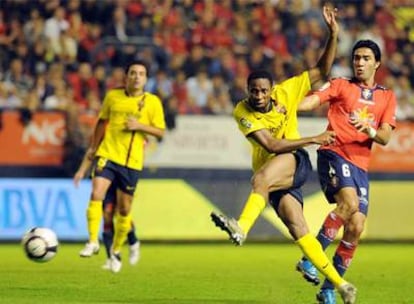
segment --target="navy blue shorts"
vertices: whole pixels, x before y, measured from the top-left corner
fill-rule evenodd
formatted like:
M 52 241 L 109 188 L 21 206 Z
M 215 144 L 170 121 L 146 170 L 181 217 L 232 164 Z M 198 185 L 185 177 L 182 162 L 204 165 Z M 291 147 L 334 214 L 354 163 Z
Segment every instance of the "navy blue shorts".
M 112 184 L 116 184 L 118 189 L 125 193 L 132 195 L 134 194 L 140 175 L 140 171 L 122 166 L 104 158 L 100 157 L 96 159 L 94 169 L 94 176 L 98 176 L 106 178 L 112 181 Z
M 359 211 L 367 216 L 368 211 L 369 193 L 369 186 L 368 173 L 346 160 L 342 157 L 334 152 L 327 150 L 318 150 L 318 172 L 320 184 L 326 198 L 331 205 L 335 203 L 334 195 L 342 188 L 347 187 L 352 187 L 356 189 L 359 200 Z
M 293 196 L 302 206 L 303 204 L 303 195 L 301 189 L 308 177 L 310 172 L 312 171 L 312 166 L 310 160 L 309 155 L 307 151 L 303 149 L 299 149 L 293 152 L 296 160 L 296 168 L 294 176 L 293 184 L 291 188 L 284 190 L 273 191 L 269 195 L 269 202 L 276 211 L 277 211 L 280 201 L 280 200 L 284 195 L 289 194 Z

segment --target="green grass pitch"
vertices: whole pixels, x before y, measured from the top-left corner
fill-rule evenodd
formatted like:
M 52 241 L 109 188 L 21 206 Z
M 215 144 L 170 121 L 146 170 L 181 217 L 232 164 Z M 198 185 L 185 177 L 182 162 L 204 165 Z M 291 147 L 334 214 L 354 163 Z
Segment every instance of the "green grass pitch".
M 246 244 L 242 247 L 235 247 L 230 244 L 142 244 L 140 263 L 133 267 L 128 264 L 126 247 L 123 268 L 119 274 L 113 274 L 100 268 L 105 259 L 103 250 L 95 257 L 84 259 L 77 256 L 83 244 L 61 244 L 57 256 L 48 263 L 38 264 L 26 259 L 19 244 L 1 244 L 0 257 L 0 303 L 16 304 L 51 303 L 105 303 L 208 304 L 262 303 L 287 304 L 316 303 L 315 294 L 318 289 L 306 283 L 294 269 L 294 265 L 301 255 L 298 247 L 293 244 Z M 358 287 L 358 304 L 414 304 L 414 244 L 367 244 L 363 243 L 358 250 L 352 266 L 346 277 Z

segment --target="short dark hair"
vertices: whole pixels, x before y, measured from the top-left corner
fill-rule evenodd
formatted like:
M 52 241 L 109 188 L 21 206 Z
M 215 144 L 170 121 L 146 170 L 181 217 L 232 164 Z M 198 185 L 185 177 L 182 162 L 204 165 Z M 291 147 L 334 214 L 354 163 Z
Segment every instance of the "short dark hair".
M 357 49 L 362 48 L 367 48 L 371 49 L 374 55 L 376 61 L 379 62 L 381 61 L 381 51 L 378 45 L 378 44 L 371 40 L 360 40 L 356 42 L 357 43 L 353 46 L 352 53 L 352 59 L 354 58 L 354 54 Z
M 249 86 L 252 81 L 256 79 L 268 79 L 271 84 L 273 84 L 273 78 L 271 74 L 268 71 L 264 70 L 257 70 L 250 73 L 247 79 L 247 85 Z
M 135 60 L 131 62 L 126 66 L 125 70 L 125 74 L 128 74 L 130 67 L 134 65 L 140 65 L 145 67 L 146 71 L 146 73 L 147 77 L 149 73 L 149 67 L 148 63 L 143 60 Z

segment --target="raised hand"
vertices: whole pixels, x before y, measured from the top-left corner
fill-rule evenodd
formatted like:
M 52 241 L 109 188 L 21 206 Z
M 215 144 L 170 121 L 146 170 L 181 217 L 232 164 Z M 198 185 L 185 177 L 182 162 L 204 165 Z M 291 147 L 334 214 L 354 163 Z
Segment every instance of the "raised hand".
M 338 34 L 339 30 L 339 26 L 336 20 L 337 12 L 337 8 L 335 8 L 329 5 L 324 5 L 323 8 L 323 15 L 325 22 L 331 33 Z

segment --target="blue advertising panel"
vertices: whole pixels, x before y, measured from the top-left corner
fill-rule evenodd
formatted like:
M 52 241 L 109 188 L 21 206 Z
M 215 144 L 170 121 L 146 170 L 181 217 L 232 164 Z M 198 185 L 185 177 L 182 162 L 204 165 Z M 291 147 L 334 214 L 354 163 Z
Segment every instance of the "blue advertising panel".
M 5 178 L 0 180 L 0 240 L 18 240 L 22 237 L 23 233 L 32 227 L 48 227 L 55 231 L 60 240 L 87 240 L 86 211 L 91 189 L 91 184 L 90 180 L 83 180 L 77 189 L 71 179 L 53 179 Z

